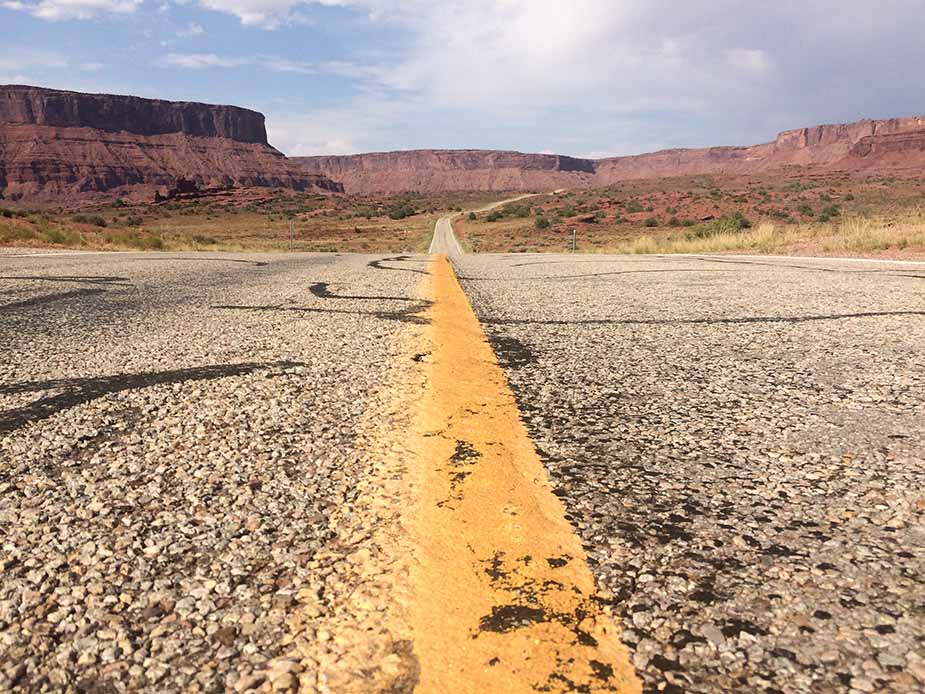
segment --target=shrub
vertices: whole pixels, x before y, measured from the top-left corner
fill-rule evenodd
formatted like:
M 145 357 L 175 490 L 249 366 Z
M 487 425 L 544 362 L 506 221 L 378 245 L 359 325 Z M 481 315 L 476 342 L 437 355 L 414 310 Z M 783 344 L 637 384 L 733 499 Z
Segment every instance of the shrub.
M 695 227 L 689 232 L 686 235 L 688 239 L 704 239 L 723 234 L 731 234 L 740 232 L 751 227 L 750 221 L 738 212 L 734 215 L 713 220 Z
M 643 212 L 645 208 L 636 200 L 631 200 L 626 206 L 626 211 L 631 214 Z
M 468 215 L 468 219 L 469 221 L 473 221 L 477 220 L 477 216 L 475 212 L 470 212 Z
M 801 215 L 811 217 L 815 215 L 813 208 L 807 203 L 804 203 L 799 206 L 798 211 Z
M 671 227 L 679 227 L 681 224 L 680 220 L 676 217 L 672 217 L 667 224 Z
M 659 226 L 659 221 L 656 217 L 651 217 L 646 219 L 644 223 L 645 226 L 651 228 Z
M 500 220 L 503 218 L 503 214 L 497 210 L 493 210 L 486 216 L 486 221 L 491 222 L 495 222 Z
M 855 196 L 853 194 L 849 193 L 843 198 L 847 201 L 851 201 L 855 200 Z
M 537 229 L 546 229 L 551 226 L 550 222 L 546 217 L 538 216 L 535 220 L 534 224 Z
M 736 211 L 731 219 L 734 223 L 738 224 L 738 228 L 742 230 L 751 228 L 752 224 L 740 211 Z
M 504 211 L 505 213 L 518 218 L 525 218 L 530 216 L 531 210 L 529 206 L 521 205 L 512 205 L 507 207 Z
M 389 217 L 394 220 L 400 220 L 415 215 L 415 209 L 407 202 L 401 202 L 391 207 L 388 212 Z

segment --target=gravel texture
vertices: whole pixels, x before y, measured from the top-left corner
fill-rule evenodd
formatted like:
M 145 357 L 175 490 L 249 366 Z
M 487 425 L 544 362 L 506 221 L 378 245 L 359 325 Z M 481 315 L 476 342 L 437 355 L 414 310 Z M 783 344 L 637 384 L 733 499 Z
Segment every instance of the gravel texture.
M 376 475 L 395 475 L 394 463 L 372 462 L 364 428 L 385 399 L 377 392 L 389 366 L 406 358 L 406 334 L 420 322 L 423 305 L 415 297 L 425 259 L 321 256 L 104 254 L 0 259 L 0 542 L 0 691 L 224 691 L 294 687 L 296 682 L 330 692 L 344 643 L 329 633 L 345 619 L 360 623 L 384 609 L 360 592 L 348 601 L 346 579 L 374 586 L 370 569 L 349 570 L 350 563 L 376 565 L 378 555 L 371 537 L 390 514 L 359 499 Z M 367 669 L 381 657 L 392 680 L 414 676 L 403 645 L 381 640 L 368 652 Z
M 611 594 L 639 673 L 649 692 L 920 692 L 925 685 L 925 265 L 733 257 L 615 257 L 510 255 L 456 257 L 459 273 L 509 377 L 526 423 L 588 553 L 601 588 Z

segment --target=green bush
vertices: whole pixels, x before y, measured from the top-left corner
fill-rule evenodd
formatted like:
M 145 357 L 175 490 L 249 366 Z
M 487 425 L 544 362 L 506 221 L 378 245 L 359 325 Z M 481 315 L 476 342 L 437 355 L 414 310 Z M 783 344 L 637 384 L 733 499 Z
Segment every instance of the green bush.
M 686 235 L 688 239 L 704 239 L 723 234 L 737 233 L 751 227 L 751 222 L 738 211 L 734 215 L 713 220 L 692 228 Z
M 471 221 L 475 221 L 477 220 L 477 216 L 475 212 L 470 212 L 468 215 L 468 220 Z
M 530 206 L 518 205 L 508 206 L 505 212 L 510 215 L 519 218 L 525 218 L 530 216 L 531 210 Z
M 643 212 L 645 209 L 639 202 L 635 200 L 631 200 L 625 207 L 626 211 L 631 214 Z
M 489 213 L 486 218 L 486 221 L 491 222 L 495 222 L 500 220 L 503 218 L 503 214 L 499 210 L 494 210 Z
M 659 226 L 659 221 L 656 217 L 651 217 L 646 219 L 644 223 L 645 227 L 653 228 Z
M 804 203 L 799 206 L 798 211 L 801 215 L 811 217 L 815 215 L 813 208 L 807 203 Z
M 391 207 L 388 211 L 389 218 L 395 220 L 400 220 L 414 215 L 416 211 L 414 207 L 409 202 L 401 202 Z
M 546 229 L 551 226 L 550 221 L 545 217 L 537 216 L 535 220 L 534 224 L 537 229 Z

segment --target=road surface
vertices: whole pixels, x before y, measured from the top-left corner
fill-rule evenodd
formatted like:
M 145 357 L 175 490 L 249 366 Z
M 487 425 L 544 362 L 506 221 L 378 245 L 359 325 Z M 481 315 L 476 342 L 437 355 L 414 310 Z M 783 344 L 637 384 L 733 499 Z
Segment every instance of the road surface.
M 430 648 L 459 624 L 462 643 L 508 655 L 519 634 L 559 655 L 537 655 L 541 672 L 504 654 L 485 660 L 477 676 L 549 691 L 651 691 L 910 692 L 925 689 L 923 585 L 925 574 L 925 265 L 777 258 L 462 254 L 447 222 L 438 223 L 433 250 L 447 254 L 478 322 L 466 323 L 454 279 L 425 256 L 126 254 L 0 258 L 0 500 L 4 569 L 0 587 L 0 690 L 150 690 L 439 691 L 441 664 L 475 674 L 475 668 L 454 657 L 471 647 Z M 513 525 L 484 549 L 464 536 L 478 520 L 480 504 Z M 552 585 L 589 591 L 604 613 L 560 607 Z M 532 505 L 552 526 L 537 534 Z M 451 598 L 458 584 L 474 605 Z M 569 551 L 547 557 L 549 541 Z M 495 356 L 479 351 L 486 334 Z M 464 626 L 471 608 L 477 629 Z

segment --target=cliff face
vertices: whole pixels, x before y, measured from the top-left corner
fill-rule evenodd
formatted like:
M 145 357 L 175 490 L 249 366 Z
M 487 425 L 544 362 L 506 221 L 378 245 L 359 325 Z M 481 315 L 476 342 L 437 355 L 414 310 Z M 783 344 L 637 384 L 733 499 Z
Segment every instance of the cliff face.
M 155 190 L 171 187 L 179 177 L 189 178 L 206 187 L 225 185 L 283 187 L 298 190 L 317 189 L 341 192 L 342 187 L 325 176 L 310 173 L 292 163 L 267 143 L 263 114 L 237 107 L 143 99 L 136 97 L 85 94 L 18 86 L 0 86 L 0 194 L 29 200 L 61 202 L 104 194 L 126 193 L 136 197 L 149 197 Z
M 205 188 L 224 185 L 281 187 L 357 193 L 442 192 L 456 190 L 515 191 L 602 186 L 629 179 L 708 174 L 752 174 L 792 166 L 814 171 L 922 171 L 925 167 L 925 116 L 803 128 L 781 132 L 773 142 L 753 146 L 666 150 L 642 155 L 593 160 L 555 155 L 483 150 L 425 150 L 287 159 L 267 143 L 263 114 L 237 107 L 69 92 L 23 86 L 0 86 L 0 196 L 59 203 L 86 197 L 122 194 L 143 198 L 174 185 L 178 178 L 192 179 Z
M 590 184 L 594 176 L 594 162 L 565 156 L 484 150 L 417 150 L 353 155 L 292 158 L 307 171 L 329 176 L 343 183 L 347 192 L 366 193 L 395 193 L 412 191 L 437 192 L 456 190 L 483 190 L 496 191 L 541 189 Z
M 226 138 L 240 142 L 267 145 L 267 141 L 263 114 L 239 107 L 186 102 L 173 102 L 135 97 L 77 93 L 24 86 L 0 87 L 0 124 L 91 128 L 109 132 L 125 132 L 147 136 L 181 133 L 189 136 Z
M 329 176 L 343 182 L 347 191 L 359 193 L 430 192 L 465 189 L 497 191 L 536 190 L 601 186 L 632 179 L 709 174 L 750 174 L 788 167 L 807 167 L 815 171 L 887 171 L 925 168 L 922 144 L 925 139 L 925 116 L 875 121 L 869 120 L 849 124 L 824 125 L 781 132 L 773 142 L 747 147 L 715 147 L 700 149 L 674 149 L 633 156 L 591 160 L 552 155 L 472 150 L 449 151 L 428 150 L 337 156 L 295 158 L 305 170 Z

